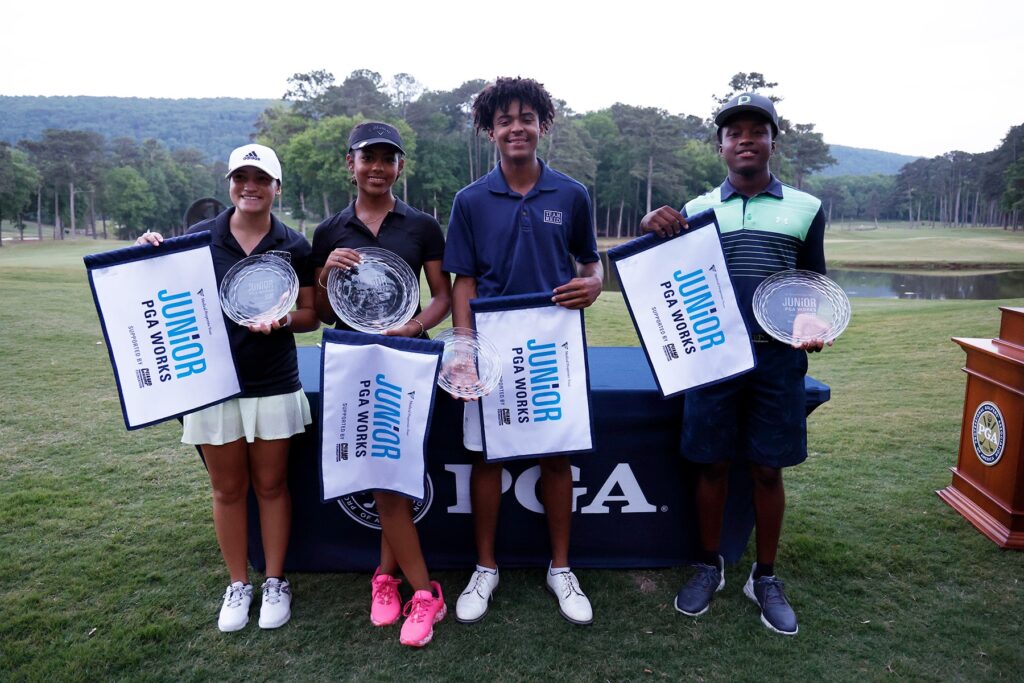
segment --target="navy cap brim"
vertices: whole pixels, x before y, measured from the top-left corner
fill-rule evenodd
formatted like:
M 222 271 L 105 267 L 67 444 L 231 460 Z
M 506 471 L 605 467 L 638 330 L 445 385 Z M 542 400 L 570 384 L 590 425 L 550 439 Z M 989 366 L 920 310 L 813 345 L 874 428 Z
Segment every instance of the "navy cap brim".
M 740 114 L 749 113 L 755 114 L 767 120 L 774 126 L 776 125 L 770 113 L 759 106 L 749 105 L 739 105 L 720 112 L 715 119 L 715 124 L 720 127 L 729 120 Z
M 376 144 L 385 144 L 395 148 L 401 153 L 405 154 L 404 149 L 393 141 L 387 138 L 379 137 L 360 141 L 354 144 L 350 148 L 350 150 L 356 150 Z

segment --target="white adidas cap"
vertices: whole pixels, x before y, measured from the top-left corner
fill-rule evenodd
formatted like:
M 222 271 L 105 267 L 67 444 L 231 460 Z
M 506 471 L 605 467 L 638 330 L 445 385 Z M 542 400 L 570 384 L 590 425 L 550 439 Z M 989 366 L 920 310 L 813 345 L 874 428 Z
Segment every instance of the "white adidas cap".
M 282 178 L 282 172 L 280 163 L 276 154 L 271 148 L 257 144 L 247 144 L 233 150 L 229 158 L 227 177 L 240 167 L 251 166 L 261 169 L 280 183 Z

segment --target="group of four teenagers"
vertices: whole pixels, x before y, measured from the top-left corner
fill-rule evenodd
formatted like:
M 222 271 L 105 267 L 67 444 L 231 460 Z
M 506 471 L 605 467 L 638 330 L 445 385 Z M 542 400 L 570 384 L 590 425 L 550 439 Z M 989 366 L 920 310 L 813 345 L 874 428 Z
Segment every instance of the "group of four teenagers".
M 436 219 L 398 200 L 392 189 L 404 169 L 405 146 L 397 129 L 383 122 L 364 122 L 352 129 L 345 158 L 357 195 L 350 205 L 317 226 L 312 245 L 277 219 L 270 210 L 281 191 L 281 167 L 272 149 L 251 143 L 233 151 L 227 175 L 232 208 L 189 229 L 209 232 L 217 281 L 241 258 L 271 250 L 288 251 L 301 284 L 295 311 L 272 323 L 247 327 L 227 325 L 243 388 L 242 397 L 185 416 L 182 442 L 199 446 L 210 473 L 215 532 L 230 576 L 217 623 L 221 631 L 237 631 L 247 625 L 254 587 L 248 582 L 246 493 L 251 485 L 257 499 L 266 566 L 259 626 L 276 629 L 290 619 L 292 594 L 283 567 L 291 520 L 286 468 L 289 438 L 311 423 L 309 407 L 300 385 L 293 333 L 317 330 L 320 322 L 345 327 L 332 311 L 325 286 L 330 270 L 358 265 L 358 247 L 381 247 L 398 254 L 429 286 L 430 300 L 409 322 L 383 334 L 421 338 L 451 312 L 454 327 L 472 327 L 471 299 L 550 291 L 554 304 L 577 310 L 592 305 L 601 292 L 603 272 L 597 249 L 589 195 L 582 184 L 546 165 L 537 155 L 538 142 L 554 121 L 555 109 L 548 90 L 530 78 L 500 78 L 476 95 L 472 108 L 475 127 L 496 146 L 499 160 L 494 169 L 455 195 L 446 239 Z M 699 419 L 733 431 L 735 438 L 727 447 L 691 448 L 686 435 L 698 431 L 685 411 L 683 455 L 700 463 L 697 490 L 700 547 L 693 575 L 680 591 L 674 606 L 692 617 L 706 612 L 713 594 L 724 586 L 724 567 L 718 553 L 728 463 L 735 458 L 750 460 L 756 484 L 757 558 L 746 593 L 757 602 L 764 625 L 780 633 L 796 633 L 796 620 L 772 570 L 784 504 L 780 468 L 800 461 L 806 454 L 803 414 L 767 415 L 776 399 L 802 399 L 805 350 L 763 343 L 768 387 L 726 382 L 727 389 Z M 441 586 L 429 576 L 408 498 L 379 490 L 373 494 L 382 527 L 380 563 L 371 580 L 371 622 L 378 627 L 394 624 L 405 614 L 399 641 L 419 648 L 432 640 L 433 626 L 448 613 Z M 700 200 L 711 206 L 728 202 L 807 197 L 781 184 L 768 171 L 778 127 L 774 106 L 763 97 L 745 94 L 729 102 L 717 116 L 721 154 L 730 171 L 727 181 Z M 541 494 L 552 551 L 545 582 L 565 619 L 579 625 L 593 622 L 593 609 L 569 563 L 573 479 L 568 456 L 539 458 Z M 499 581 L 495 544 L 500 504 L 502 467 L 479 456 L 473 460 L 470 486 L 477 565 L 454 607 L 457 621 L 471 623 L 484 619 Z M 794 226 L 800 263 L 824 273 L 817 214 L 804 228 Z M 640 227 L 666 238 L 686 228 L 685 213 L 663 206 L 644 217 Z M 467 402 L 463 427 L 464 446 L 471 451 L 483 451 L 478 409 Z M 412 598 L 402 607 L 399 574 L 412 586 Z M 737 287 L 749 325 L 753 318 L 743 285 Z M 162 236 L 147 231 L 137 243 L 159 245 Z M 765 421 L 774 421 L 777 433 L 763 434 Z M 765 399 L 747 400 L 748 394 L 764 391 Z M 747 228 L 722 225 L 723 232 Z

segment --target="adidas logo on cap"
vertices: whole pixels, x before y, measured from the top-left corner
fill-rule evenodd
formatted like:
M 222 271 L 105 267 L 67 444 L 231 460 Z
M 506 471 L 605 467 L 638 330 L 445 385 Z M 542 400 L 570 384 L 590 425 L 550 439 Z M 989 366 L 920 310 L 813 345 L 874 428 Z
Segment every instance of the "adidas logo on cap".
M 234 171 L 243 166 L 254 166 L 264 171 L 274 179 L 280 181 L 281 177 L 281 168 L 280 163 L 275 153 L 272 149 L 258 144 L 250 143 L 234 149 L 229 158 L 227 178 Z

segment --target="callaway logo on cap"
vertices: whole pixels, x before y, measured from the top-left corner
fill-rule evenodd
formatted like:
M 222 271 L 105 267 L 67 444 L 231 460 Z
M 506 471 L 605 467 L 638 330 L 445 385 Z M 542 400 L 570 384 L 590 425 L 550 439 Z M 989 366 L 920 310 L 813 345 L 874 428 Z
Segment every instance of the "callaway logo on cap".
M 390 125 L 382 122 L 371 121 L 358 124 L 352 131 L 349 137 L 349 150 L 357 150 L 375 144 L 387 144 L 396 148 L 400 153 L 404 154 L 403 141 L 397 129 Z

